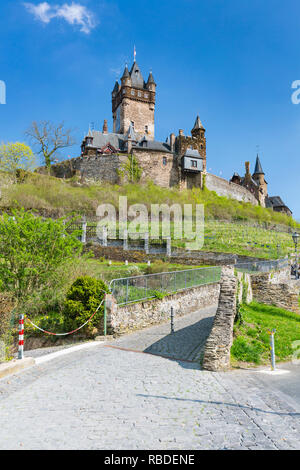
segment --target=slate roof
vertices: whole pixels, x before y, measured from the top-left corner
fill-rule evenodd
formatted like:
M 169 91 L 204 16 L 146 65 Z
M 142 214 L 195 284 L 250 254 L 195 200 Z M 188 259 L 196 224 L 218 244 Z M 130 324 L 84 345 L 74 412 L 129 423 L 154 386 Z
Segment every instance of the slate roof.
M 192 149 L 187 149 L 184 156 L 188 157 L 197 158 L 201 158 L 200 154 L 199 154 L 198 150 Z
M 272 196 L 274 197 L 270 197 L 266 198 L 266 207 L 287 207 L 283 201 L 282 201 L 281 197 L 277 196 Z
M 142 141 L 138 143 L 135 148 L 138 149 L 150 150 L 157 151 L 161 151 L 167 153 L 171 153 L 171 149 L 169 144 L 157 141 L 147 140 L 145 142 L 144 138 Z
M 204 128 L 201 121 L 199 116 L 197 116 L 194 126 L 192 130 L 193 131 L 199 129 L 204 129 Z
M 99 131 L 92 131 L 90 130 L 88 135 L 93 137 L 93 144 L 89 147 L 100 149 L 110 143 L 114 148 L 121 151 L 125 151 L 125 142 L 127 142 L 129 133 L 130 133 L 133 145 L 136 149 L 140 149 L 157 151 L 161 151 L 167 153 L 171 153 L 171 149 L 169 144 L 157 141 L 147 140 L 147 137 L 145 136 L 137 143 L 137 138 L 133 128 L 130 127 L 128 131 L 125 135 L 121 134 L 110 133 L 104 134 Z M 136 142 L 136 145 L 133 144 Z
M 257 156 L 255 168 L 254 175 L 259 174 L 264 174 L 260 160 L 258 154 Z
M 131 80 L 132 84 L 133 87 L 142 88 L 144 88 L 144 80 L 139 68 L 138 64 L 135 61 L 130 71 Z
M 149 75 L 147 83 L 150 84 L 155 84 L 154 78 L 152 72 L 152 70 Z
M 93 142 L 91 146 L 93 148 L 102 148 L 109 143 L 115 148 L 118 149 L 122 149 L 124 146 L 125 136 L 121 134 L 110 133 L 104 134 L 102 132 L 98 131 L 89 131 L 89 135 L 93 137 Z

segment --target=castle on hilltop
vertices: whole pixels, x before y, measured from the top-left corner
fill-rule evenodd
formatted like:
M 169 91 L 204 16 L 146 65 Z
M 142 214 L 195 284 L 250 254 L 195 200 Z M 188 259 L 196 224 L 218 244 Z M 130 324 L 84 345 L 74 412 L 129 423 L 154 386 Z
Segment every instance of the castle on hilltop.
M 53 174 L 58 177 L 72 177 L 76 172 L 82 181 L 97 181 L 118 184 L 124 176 L 124 167 L 130 155 L 132 166 L 133 158 L 139 168 L 140 182 L 151 180 L 156 184 L 165 187 L 176 186 L 180 189 L 203 188 L 204 186 L 218 194 L 265 207 L 271 207 L 275 210 L 291 215 L 291 211 L 286 207 L 279 197 L 268 198 L 267 185 L 258 156 L 254 174 L 250 175 L 250 165 L 246 161 L 246 174 L 241 178 L 236 172 L 230 181 L 224 179 L 207 172 L 206 155 L 206 131 L 198 115 L 190 134 L 186 136 L 181 128 L 177 135 L 171 133 L 165 142 L 155 141 L 155 118 L 156 90 L 157 86 L 151 71 L 146 82 L 135 59 L 130 71 L 126 66 L 120 81 L 116 81 L 112 93 L 112 105 L 113 131 L 109 133 L 107 119 L 104 120 L 102 131 L 90 129 L 82 141 L 81 150 L 81 156 L 52 166 Z

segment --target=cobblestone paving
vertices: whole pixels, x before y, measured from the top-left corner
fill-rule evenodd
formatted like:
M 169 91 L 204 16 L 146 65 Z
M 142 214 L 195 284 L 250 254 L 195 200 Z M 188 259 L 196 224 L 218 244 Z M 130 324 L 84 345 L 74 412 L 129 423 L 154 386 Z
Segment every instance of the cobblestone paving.
M 293 403 L 288 405 L 284 395 L 272 392 L 258 382 L 256 372 L 240 371 L 225 373 L 212 373 L 200 370 L 197 364 L 172 360 L 156 356 L 107 348 L 100 345 L 92 350 L 84 350 L 54 360 L 41 366 L 36 366 L 12 377 L 0 380 L 0 449 L 9 449 L 182 449 L 299 449 L 300 416 Z
M 163 324 L 152 327 L 124 336 L 113 342 L 112 345 L 139 351 L 186 360 L 197 361 L 203 352 L 206 340 L 211 330 L 217 306 L 212 306 L 182 317 L 177 317 L 175 312 L 174 327 L 175 333 L 171 334 L 170 321 Z

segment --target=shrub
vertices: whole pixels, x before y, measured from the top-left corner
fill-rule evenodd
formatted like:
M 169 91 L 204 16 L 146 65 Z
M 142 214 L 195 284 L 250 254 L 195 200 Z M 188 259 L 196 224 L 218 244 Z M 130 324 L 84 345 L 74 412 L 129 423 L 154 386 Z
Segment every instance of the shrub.
M 64 325 L 68 330 L 77 328 L 87 321 L 95 311 L 103 299 L 105 292 L 109 292 L 107 285 L 102 281 L 88 276 L 84 276 L 77 279 L 72 285 L 67 293 L 63 311 L 64 321 Z M 84 327 L 84 331 L 88 334 L 92 334 L 94 329 L 99 329 L 104 310 L 104 305 L 102 304 L 97 313 L 89 323 Z
M 161 260 L 157 260 L 157 261 L 149 266 L 148 265 L 145 269 L 145 273 L 148 274 L 153 274 L 167 272 L 170 270 L 170 266 L 169 263 L 166 263 Z

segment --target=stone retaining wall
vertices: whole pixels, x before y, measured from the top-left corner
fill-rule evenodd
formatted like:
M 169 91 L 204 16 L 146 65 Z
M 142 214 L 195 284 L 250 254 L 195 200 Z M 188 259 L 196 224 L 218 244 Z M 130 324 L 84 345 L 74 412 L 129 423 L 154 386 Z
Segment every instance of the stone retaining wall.
M 117 306 L 114 298 L 109 296 L 107 302 L 107 315 L 108 329 L 111 334 L 117 333 L 123 333 L 130 331 L 144 328 L 149 326 L 167 321 L 170 317 L 171 306 L 173 306 L 175 315 L 180 317 L 198 310 L 205 307 L 217 305 L 219 296 L 220 287 L 218 283 L 207 285 L 192 288 L 167 296 L 162 299 L 152 299 L 147 301 L 121 306 Z
M 236 313 L 236 303 L 237 281 L 233 267 L 224 267 L 222 270 L 219 301 L 217 312 L 213 324 L 212 330 L 206 343 L 203 361 L 203 369 L 214 371 L 226 370 L 230 368 L 230 351 L 233 340 L 233 326 Z
M 297 282 L 289 280 L 282 281 L 281 276 L 285 275 L 279 272 L 280 273 L 268 273 L 252 275 L 251 280 L 254 301 L 255 300 L 260 303 L 271 305 L 297 313 L 300 313 L 298 297 L 299 299 L 299 292 L 300 286 Z
M 164 259 L 169 262 L 188 265 L 206 265 L 219 266 L 235 264 L 236 260 L 236 255 L 233 255 L 225 253 L 220 253 L 196 251 L 192 252 L 184 251 L 173 251 L 171 257 L 169 257 L 165 254 L 147 254 L 143 251 L 124 251 L 123 248 L 110 246 L 104 247 L 97 243 L 90 243 L 86 246 L 88 251 L 92 250 L 96 258 L 106 257 L 105 258 L 117 261 L 140 262 L 154 261 L 157 259 Z

